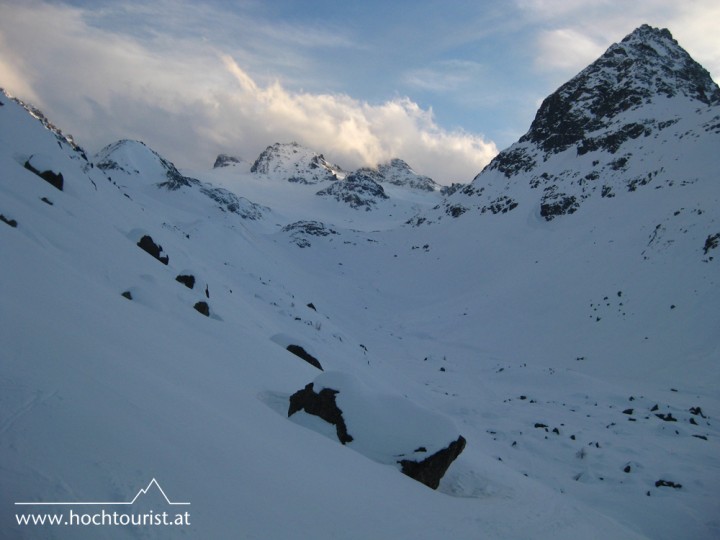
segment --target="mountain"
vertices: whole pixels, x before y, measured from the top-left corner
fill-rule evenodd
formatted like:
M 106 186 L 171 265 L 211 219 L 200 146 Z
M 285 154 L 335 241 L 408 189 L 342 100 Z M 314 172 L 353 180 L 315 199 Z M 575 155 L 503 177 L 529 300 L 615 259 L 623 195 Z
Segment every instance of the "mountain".
M 173 164 L 139 141 L 121 140 L 105 147 L 93 158 L 93 165 L 105 173 L 109 181 L 123 189 L 133 186 L 143 187 L 142 192 L 156 197 L 163 198 L 158 191 L 162 189 L 172 191 L 183 190 L 194 191 L 208 199 L 202 199 L 203 204 L 209 203 L 224 212 L 235 214 L 244 219 L 253 220 L 261 219 L 269 209 L 256 204 L 225 189 L 213 186 L 196 179 L 181 174 Z
M 264 150 L 252 165 L 251 172 L 258 174 L 279 178 L 290 182 L 306 184 L 315 184 L 320 182 L 336 180 L 344 175 L 341 168 L 328 162 L 323 156 L 305 148 L 293 142 L 288 144 L 275 143 Z
M 375 181 L 371 175 L 359 170 L 349 175 L 344 179 L 335 183 L 328 187 L 317 192 L 317 196 L 329 196 L 340 202 L 345 203 L 354 209 L 363 208 L 367 211 L 372 209 L 378 202 L 388 198 L 382 186 Z
M 600 58 L 544 100 L 529 130 L 519 141 L 500 153 L 477 177 L 443 207 L 447 214 L 457 217 L 470 208 L 489 213 L 506 213 L 522 205 L 532 205 L 546 221 L 579 211 L 587 199 L 621 197 L 640 189 L 660 189 L 695 183 L 697 175 L 709 175 L 714 161 L 708 159 L 716 140 L 710 135 L 717 134 L 720 109 L 720 91 L 707 72 L 681 48 L 668 31 L 643 25 L 620 42 L 611 46 Z
M 250 172 L 234 165 L 190 174 L 138 141 L 118 141 L 89 159 L 83 150 L 33 108 L 0 94 L 0 365 L 5 383 L 0 394 L 2 536 L 18 538 L 176 537 L 178 527 L 24 526 L 19 516 L 56 512 L 96 513 L 86 507 L 17 506 L 16 502 L 129 501 L 155 483 L 167 497 L 138 497 L 157 515 L 178 510 L 165 501 L 186 501 L 190 519 L 181 532 L 190 537 L 323 538 L 718 538 L 720 399 L 718 249 L 720 243 L 719 114 L 715 88 L 665 31 L 642 26 L 545 101 L 527 134 L 495 159 L 470 185 L 440 192 L 386 182 L 387 169 L 362 169 L 346 175 L 298 145 L 271 145 Z
M 380 164 L 375 168 L 361 168 L 358 172 L 378 183 L 384 183 L 407 188 L 423 191 L 439 191 L 441 187 L 429 177 L 417 174 L 403 159 L 395 158 L 384 164 Z
M 225 154 L 219 154 L 216 159 L 213 165 L 213 169 L 222 168 L 229 168 L 234 169 L 238 168 L 244 172 L 248 172 L 252 165 L 243 159 L 239 157 Z

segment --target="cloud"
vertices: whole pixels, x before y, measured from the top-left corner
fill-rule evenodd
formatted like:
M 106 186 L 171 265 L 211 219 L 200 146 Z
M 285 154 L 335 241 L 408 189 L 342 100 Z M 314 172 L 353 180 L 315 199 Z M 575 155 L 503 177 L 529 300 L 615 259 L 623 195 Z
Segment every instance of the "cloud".
M 409 86 L 435 92 L 446 92 L 455 91 L 470 86 L 476 86 L 481 77 L 486 74 L 487 70 L 483 64 L 472 61 L 455 59 L 437 61 L 425 67 L 408 70 L 402 77 L 403 81 Z
M 373 165 L 393 157 L 402 157 L 418 171 L 442 182 L 470 180 L 497 152 L 495 145 L 481 136 L 459 130 L 445 130 L 436 123 L 431 109 L 424 109 L 405 96 L 374 104 L 340 93 L 312 93 L 289 89 L 277 80 L 261 82 L 234 58 L 246 59 L 247 49 L 229 51 L 200 37 L 185 37 L 182 32 L 154 33 L 138 27 L 131 33 L 112 31 L 110 14 L 102 13 L 103 21 L 94 26 L 88 22 L 93 14 L 76 7 L 38 2 L 4 6 L 0 29 L 0 78 L 10 91 L 33 100 L 57 125 L 71 133 L 91 152 L 118 138 L 139 138 L 181 166 L 206 169 L 219 151 L 234 153 L 251 160 L 268 144 L 294 140 L 327 156 L 345 168 Z M 307 41 L 301 33 L 292 33 L 288 39 L 296 44 Z M 308 42 L 314 47 L 320 37 Z M 335 41 L 329 34 L 322 39 Z
M 603 41 L 570 28 L 562 28 L 554 30 L 540 32 L 537 42 L 536 56 L 534 61 L 536 69 L 544 71 L 578 72 L 602 54 L 607 47 L 603 45 Z
M 678 2 L 674 0 L 645 0 L 641 2 L 630 2 L 615 0 L 516 0 L 516 5 L 529 30 L 535 37 L 535 68 L 540 72 L 555 72 L 562 77 L 571 76 L 591 62 L 613 43 L 620 40 L 643 23 L 670 29 L 673 35 L 692 57 L 708 69 L 717 81 L 720 74 L 720 42 L 717 38 L 717 22 L 720 18 L 720 4 L 715 0 L 695 0 L 691 2 Z
M 373 165 L 399 155 L 411 163 L 413 167 L 442 181 L 467 180 L 484 166 L 497 152 L 496 146 L 479 136 L 460 131 L 448 131 L 438 127 L 431 110 L 425 110 L 408 98 L 399 98 L 375 105 L 340 94 L 317 94 L 290 92 L 277 82 L 264 87 L 259 86 L 230 56 L 224 55 L 223 60 L 227 69 L 236 79 L 239 92 L 229 98 L 237 103 L 231 110 L 239 110 L 246 104 L 254 104 L 250 110 L 246 108 L 243 120 L 253 125 L 261 125 L 268 134 L 282 132 L 287 140 L 298 140 L 313 148 L 322 149 L 325 154 L 352 166 Z

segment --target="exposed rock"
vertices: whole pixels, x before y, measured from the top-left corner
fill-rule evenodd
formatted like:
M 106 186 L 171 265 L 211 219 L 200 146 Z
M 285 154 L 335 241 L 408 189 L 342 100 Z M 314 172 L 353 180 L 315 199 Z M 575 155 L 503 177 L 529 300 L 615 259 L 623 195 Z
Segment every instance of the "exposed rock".
M 0 214 L 0 221 L 4 222 L 5 223 L 11 227 L 16 228 L 18 224 L 18 223 L 15 219 L 11 219 L 6 217 L 2 214 Z
M 304 388 L 290 397 L 288 417 L 301 410 L 319 417 L 334 426 L 338 440 L 373 460 L 386 465 L 391 465 L 412 478 L 434 489 L 438 487 L 441 478 L 466 445 L 465 439 L 459 435 L 452 421 L 436 412 L 422 408 L 402 396 L 377 393 L 349 374 L 325 372 Z M 319 429 L 317 422 L 310 422 L 303 415 L 293 421 L 312 429 L 316 429 L 327 436 L 327 431 Z
M 378 166 L 376 171 L 377 175 L 373 177 L 373 180 L 379 183 L 386 183 L 418 190 L 423 191 L 437 191 L 441 188 L 431 178 L 417 173 L 402 159 L 394 158 L 389 162 Z M 365 172 L 368 169 L 361 169 Z
M 408 476 L 424 484 L 433 489 L 437 489 L 442 478 L 451 464 L 462 452 L 466 445 L 466 441 L 464 437 L 460 436 L 457 440 L 453 442 L 446 448 L 441 450 L 421 461 L 401 460 L 398 462 L 402 468 L 402 472 Z M 416 452 L 425 451 L 424 447 L 420 447 Z
M 655 487 L 670 487 L 676 489 L 681 489 L 682 485 L 678 483 L 661 479 L 655 482 Z
M 645 126 L 637 124 L 624 124 L 599 140 L 588 139 L 586 135 L 607 126 L 610 119 L 625 111 L 637 108 L 659 94 L 668 97 L 683 95 L 707 105 L 720 103 L 720 92 L 707 71 L 694 61 L 676 42 L 668 30 L 642 25 L 619 43 L 613 45 L 596 61 L 546 99 L 542 104 L 530 129 L 519 141 L 533 141 L 545 152 L 556 153 L 580 142 L 581 154 L 599 147 L 615 152 L 623 140 L 648 134 Z
M 226 167 L 242 163 L 242 160 L 236 157 L 225 154 L 219 154 L 216 159 L 213 166 L 214 169 L 219 168 Z
M 702 418 L 706 418 L 701 408 L 702 407 L 696 406 L 698 407 L 690 407 L 689 412 L 694 415 L 701 416 Z
M 703 250 L 704 253 L 706 256 L 711 249 L 716 249 L 720 242 L 720 233 L 713 234 L 715 235 L 710 235 L 706 238 Z
M 313 184 L 320 182 L 337 180 L 343 173 L 340 167 L 327 161 L 322 154 L 315 153 L 301 146 L 295 142 L 287 144 L 276 143 L 266 148 L 252 165 L 250 171 L 254 173 L 278 177 L 294 183 Z
M 335 198 L 338 202 L 343 202 L 355 209 L 363 208 L 367 211 L 371 210 L 380 200 L 384 200 L 389 198 L 380 184 L 373 180 L 372 176 L 363 170 L 359 170 L 347 176 L 344 180 L 336 182 L 326 188 L 315 193 L 319 196 L 329 196 Z
M 137 244 L 139 247 L 151 255 L 163 264 L 167 265 L 169 261 L 169 256 L 167 255 L 162 256 L 162 246 L 154 242 L 152 238 L 148 235 L 144 235 L 141 239 Z
M 336 426 L 336 430 L 338 439 L 343 445 L 353 441 L 353 437 L 348 433 L 342 412 L 338 407 L 335 400 L 338 391 L 333 389 L 324 388 L 317 394 L 313 389 L 314 383 L 309 383 L 305 388 L 292 395 L 289 399 L 288 417 L 302 410 L 309 414 L 317 416 L 329 423 Z
M 322 371 L 323 369 L 318 359 L 313 356 L 307 352 L 304 348 L 298 345 L 292 344 L 286 347 L 286 349 L 293 354 L 304 360 L 311 365 L 321 370 Z
M 199 301 L 193 306 L 195 310 L 204 315 L 208 318 L 210 313 L 208 303 L 204 301 Z
M 24 164 L 25 169 L 29 170 L 44 180 L 57 189 L 61 191 L 63 190 L 64 182 L 63 176 L 61 172 L 55 172 L 38 165 L 37 168 L 33 162 L 35 156 L 31 156 Z
M 541 200 L 540 211 L 541 216 L 545 218 L 546 221 L 550 221 L 558 216 L 574 213 L 580 206 L 575 196 L 557 192 L 555 189 L 547 189 Z
M 125 291 L 121 293 L 122 294 L 120 295 L 129 300 L 134 300 L 130 291 Z
M 179 282 L 185 285 L 187 288 L 192 289 L 194 288 L 195 281 L 195 277 L 192 275 L 186 275 L 180 274 L 182 275 L 178 275 L 175 279 Z
M 481 207 L 481 213 L 490 212 L 494 214 L 502 213 L 503 214 L 507 213 L 512 210 L 518 206 L 518 202 L 508 196 L 503 195 L 492 201 L 489 205 Z
M 298 247 L 305 248 L 311 246 L 308 236 L 323 237 L 340 234 L 336 231 L 326 226 L 322 223 L 317 221 L 299 221 L 289 224 L 282 228 L 282 232 L 289 233 L 292 239 Z

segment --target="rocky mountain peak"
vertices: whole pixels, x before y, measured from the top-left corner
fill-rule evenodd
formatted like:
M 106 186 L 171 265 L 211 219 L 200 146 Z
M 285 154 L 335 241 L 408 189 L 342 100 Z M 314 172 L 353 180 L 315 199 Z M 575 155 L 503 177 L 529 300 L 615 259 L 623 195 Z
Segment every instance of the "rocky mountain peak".
M 518 208 L 530 207 L 545 221 L 577 212 L 588 199 L 609 199 L 645 189 L 683 189 L 697 182 L 697 166 L 709 163 L 720 134 L 720 90 L 707 71 L 676 42 L 668 30 L 643 25 L 619 42 L 610 46 L 604 54 L 544 100 L 528 132 L 515 143 L 498 154 L 472 182 L 449 195 L 442 208 L 444 214 L 456 218 L 473 209 L 481 213 L 506 214 Z M 430 221 L 422 218 L 417 223 Z
M 439 186 L 429 177 L 416 173 L 407 162 L 398 158 L 393 158 L 387 163 L 379 165 L 377 169 L 379 174 L 383 181 L 393 185 L 404 186 L 425 191 L 434 191 L 439 190 Z
M 706 70 L 691 58 L 687 52 L 675 41 L 668 30 L 642 25 L 618 43 L 612 45 L 602 56 L 544 100 L 528 132 L 519 140 L 534 142 L 544 151 L 550 153 L 560 152 L 581 141 L 588 134 L 608 126 L 617 115 L 649 103 L 658 97 L 672 98 L 680 95 L 704 105 L 720 105 L 720 91 Z
M 343 175 L 342 169 L 338 166 L 327 161 L 322 154 L 318 154 L 294 142 L 289 143 L 276 143 L 267 147 L 252 165 L 250 171 L 254 173 L 277 177 L 292 182 L 306 184 L 315 184 L 319 182 L 336 180 Z
M 238 157 L 226 154 L 219 154 L 216 159 L 213 165 L 214 169 L 239 165 L 245 161 Z

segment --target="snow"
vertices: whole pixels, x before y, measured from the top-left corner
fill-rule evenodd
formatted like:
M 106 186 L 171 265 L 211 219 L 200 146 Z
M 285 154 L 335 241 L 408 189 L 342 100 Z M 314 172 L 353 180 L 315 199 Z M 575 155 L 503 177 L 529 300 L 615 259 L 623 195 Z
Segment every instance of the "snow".
M 124 170 L 101 170 L 10 99 L 0 95 L 0 213 L 18 222 L 17 229 L 0 224 L 0 495 L 0 536 L 11 538 L 391 538 L 717 538 L 720 533 L 720 432 L 715 423 L 720 414 L 718 250 L 702 251 L 707 236 L 720 232 L 717 131 L 697 127 L 711 124 L 718 108 L 692 107 L 683 99 L 658 101 L 654 109 L 629 112 L 625 120 L 679 118 L 678 122 L 652 135 L 627 141 L 622 151 L 634 154 L 625 171 L 605 171 L 618 196 L 609 199 L 591 190 L 576 213 L 547 221 L 539 215 L 540 190 L 529 188 L 527 175 L 511 179 L 494 170 L 481 175 L 487 191 L 482 196 L 452 195 L 472 209 L 455 220 L 443 212 L 441 194 L 385 184 L 388 199 L 366 213 L 314 195 L 330 182 L 306 185 L 233 167 L 182 172 L 200 183 L 170 191 L 156 185 L 167 180 L 167 162 L 141 143 L 124 143 L 116 161 Z M 17 501 L 129 501 L 155 477 L 170 500 L 190 501 L 191 525 L 181 531 L 163 528 L 19 526 L 15 519 Z M 423 445 L 441 448 L 461 434 L 468 444 L 435 491 L 399 473 L 394 457 Z M 309 383 L 340 390 L 336 400 L 356 441 L 341 446 L 329 425 L 303 412 L 287 417 L 288 397 Z M 602 152 L 577 157 L 571 150 L 551 156 L 536 172 L 567 173 L 562 188 L 580 195 L 583 187 L 573 181 L 619 157 Z M 219 186 L 269 209 L 253 220 L 225 210 L 200 189 Z M 301 249 L 282 228 L 299 220 L 320 221 L 339 234 L 307 237 L 310 245 Z M 30 155 L 42 155 L 66 180 L 61 192 L 22 167 Z M 520 203 L 508 214 L 481 213 L 476 209 L 504 192 Z M 163 265 L 135 245 L 145 233 L 163 247 L 170 264 Z M 284 349 L 298 343 L 322 363 L 324 374 Z M 649 170 L 663 170 L 632 192 L 624 183 Z M 191 290 L 174 279 L 190 272 L 198 280 Z M 415 227 L 404 224 L 415 214 L 434 222 Z M 210 318 L 192 309 L 197 301 L 208 301 Z M 661 480 L 683 485 L 678 489 L 655 484 Z

